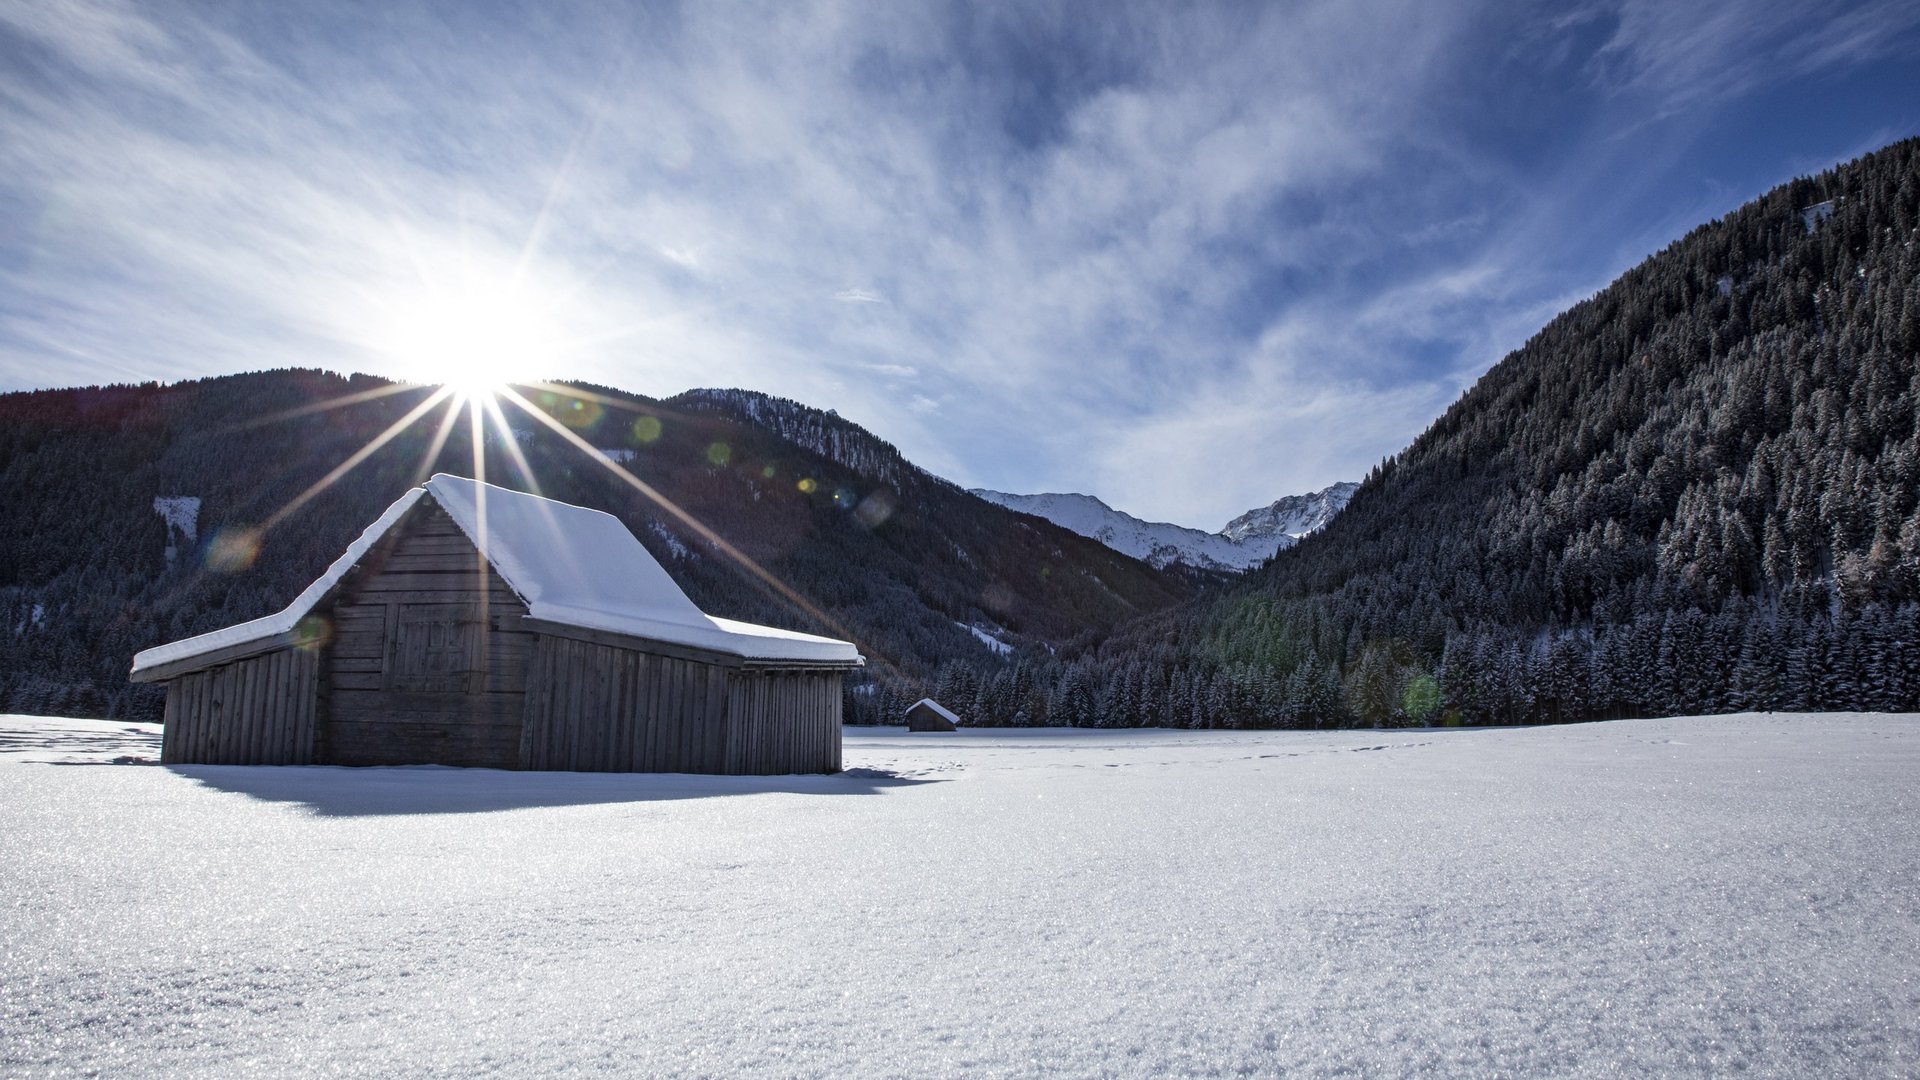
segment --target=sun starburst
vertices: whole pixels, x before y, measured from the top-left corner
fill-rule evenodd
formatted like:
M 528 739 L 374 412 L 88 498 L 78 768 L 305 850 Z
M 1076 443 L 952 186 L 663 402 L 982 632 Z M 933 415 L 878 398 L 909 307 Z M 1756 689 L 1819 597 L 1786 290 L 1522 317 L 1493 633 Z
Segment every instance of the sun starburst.
M 374 347 L 391 358 L 396 373 L 406 381 L 450 387 L 459 399 L 490 396 L 502 385 L 525 382 L 550 368 L 562 338 L 550 315 L 551 307 L 525 279 L 511 274 L 492 276 L 465 267 L 452 284 L 423 287 L 412 295 L 394 298 L 387 306 L 383 327 L 375 333 Z

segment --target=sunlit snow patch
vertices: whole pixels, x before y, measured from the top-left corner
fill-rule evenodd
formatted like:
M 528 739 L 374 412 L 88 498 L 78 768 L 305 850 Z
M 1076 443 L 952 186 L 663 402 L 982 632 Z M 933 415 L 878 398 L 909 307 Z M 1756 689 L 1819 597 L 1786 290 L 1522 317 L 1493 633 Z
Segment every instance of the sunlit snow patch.
M 954 625 L 966 631 L 992 651 L 1003 656 L 1011 654 L 1013 646 L 994 635 L 976 626 L 955 621 Z

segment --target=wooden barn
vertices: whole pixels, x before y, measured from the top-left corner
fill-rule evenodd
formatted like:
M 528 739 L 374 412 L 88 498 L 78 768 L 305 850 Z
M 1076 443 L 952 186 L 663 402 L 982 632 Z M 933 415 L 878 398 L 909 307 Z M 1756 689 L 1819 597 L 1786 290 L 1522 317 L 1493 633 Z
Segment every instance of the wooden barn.
M 863 659 L 849 642 L 706 616 L 618 519 L 600 512 L 442 474 L 399 499 L 287 608 L 276 615 L 144 651 L 135 657 L 131 678 L 166 686 L 162 759 L 165 763 L 394 765 L 435 764 L 515 769 L 753 774 L 832 772 L 840 770 L 842 678 Z
M 949 732 L 957 730 L 960 721 L 958 716 L 930 698 L 922 698 L 905 710 L 904 719 L 909 732 Z

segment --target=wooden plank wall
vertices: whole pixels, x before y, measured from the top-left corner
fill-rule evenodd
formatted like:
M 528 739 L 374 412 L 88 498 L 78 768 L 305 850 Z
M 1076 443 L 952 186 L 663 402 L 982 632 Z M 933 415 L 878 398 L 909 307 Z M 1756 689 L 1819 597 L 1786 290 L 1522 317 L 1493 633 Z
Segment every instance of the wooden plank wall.
M 841 764 L 841 678 L 839 671 L 752 671 L 528 631 L 520 625 L 527 610 L 443 511 L 429 506 L 402 524 L 344 585 L 330 612 L 333 636 L 325 652 L 290 647 L 181 676 L 168 682 L 162 756 L 167 763 L 368 765 L 426 763 L 504 768 L 757 774 L 839 771 Z M 406 652 L 398 631 L 440 613 L 480 634 L 471 655 L 480 666 L 468 678 L 450 679 L 443 670 L 447 634 L 433 634 L 434 670 L 423 676 L 409 669 L 425 652 Z
M 751 672 L 542 633 L 538 639 L 528 679 L 526 719 L 522 758 L 529 769 L 760 774 L 839 771 L 841 764 L 841 672 Z
M 726 672 L 714 665 L 544 634 L 540 635 L 529 674 L 522 760 L 529 769 L 715 773 L 723 771 L 726 759 L 725 732 Z
M 837 772 L 841 769 L 842 673 L 817 671 L 759 672 L 749 670 L 729 672 L 726 773 L 767 775 L 771 774 Z
M 357 765 L 427 763 L 504 768 L 519 768 L 526 681 L 534 636 L 519 628 L 526 609 L 498 575 L 480 562 L 476 548 L 440 508 L 426 507 L 398 527 L 392 546 L 368 554 L 368 572 L 348 580 L 332 610 L 333 636 L 326 673 L 326 703 L 321 730 L 320 760 L 334 764 Z M 484 665 L 464 690 L 415 690 L 396 677 L 397 637 L 403 613 L 432 610 L 484 612 L 485 634 L 477 654 Z
M 298 765 L 315 762 L 316 706 L 320 667 L 317 651 L 287 648 L 176 677 L 167 684 L 161 761 L 170 764 Z

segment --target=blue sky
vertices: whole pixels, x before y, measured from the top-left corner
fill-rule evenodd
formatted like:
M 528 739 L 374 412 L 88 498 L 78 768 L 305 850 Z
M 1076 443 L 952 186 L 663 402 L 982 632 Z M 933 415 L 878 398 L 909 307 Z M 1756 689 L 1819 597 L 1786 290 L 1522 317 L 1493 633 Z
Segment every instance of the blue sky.
M 525 355 L 526 375 L 580 378 L 658 396 L 697 386 L 747 386 L 839 410 L 953 481 L 1014 491 L 1084 490 L 1138 515 L 1213 529 L 1249 506 L 1358 475 L 1408 442 L 1483 372 L 1560 310 L 1690 229 L 1787 180 L 1920 131 L 1920 6 L 1911 3 L 1261 4 L 819 3 L 322 5 L 0 0 L 0 390 L 191 377 L 293 365 L 418 376 L 428 357 L 474 346 Z

